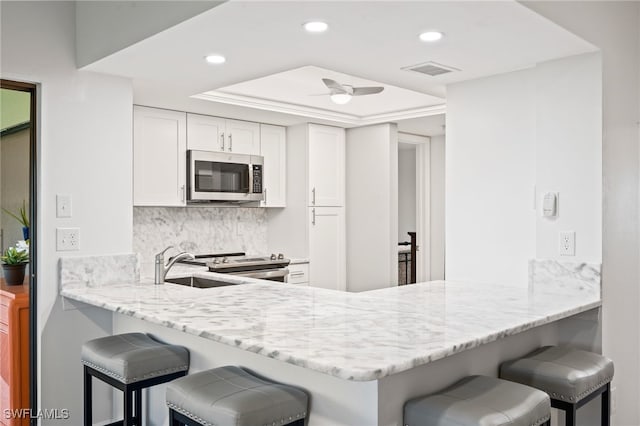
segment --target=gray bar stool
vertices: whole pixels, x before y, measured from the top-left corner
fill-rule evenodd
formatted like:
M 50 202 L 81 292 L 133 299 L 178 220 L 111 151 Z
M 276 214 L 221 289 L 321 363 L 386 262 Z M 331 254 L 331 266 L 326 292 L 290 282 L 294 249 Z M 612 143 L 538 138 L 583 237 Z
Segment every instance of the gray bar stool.
M 497 426 L 501 425 L 518 426 L 536 426 L 543 425 L 550 426 L 550 403 L 549 396 L 543 392 L 530 387 L 507 381 L 485 376 L 471 376 L 463 379 L 440 392 L 435 394 L 410 400 L 404 406 L 404 426 Z
M 601 408 L 601 425 L 610 426 L 610 385 L 614 372 L 614 365 L 610 359 L 595 353 L 565 347 L 545 346 L 522 358 L 502 364 L 500 368 L 500 378 L 528 385 L 544 391 L 551 397 L 551 407 L 565 411 L 567 426 L 576 426 L 576 410 L 598 396 L 602 395 Z
M 192 426 L 239 426 L 288 425 L 303 426 L 307 413 L 308 397 L 306 393 L 298 388 L 261 379 L 238 367 L 232 366 L 225 366 L 189 375 L 176 380 L 167 386 L 166 401 L 169 408 L 169 426 Z
M 185 375 L 189 367 L 189 351 L 183 347 L 159 342 L 142 333 L 129 333 L 99 338 L 86 342 L 82 347 L 81 358 L 84 365 L 84 426 L 92 426 L 92 376 L 122 391 L 124 395 L 124 420 L 113 423 L 127 426 L 143 426 L 142 411 L 142 389 L 169 381 Z M 135 407 L 132 405 L 135 393 Z

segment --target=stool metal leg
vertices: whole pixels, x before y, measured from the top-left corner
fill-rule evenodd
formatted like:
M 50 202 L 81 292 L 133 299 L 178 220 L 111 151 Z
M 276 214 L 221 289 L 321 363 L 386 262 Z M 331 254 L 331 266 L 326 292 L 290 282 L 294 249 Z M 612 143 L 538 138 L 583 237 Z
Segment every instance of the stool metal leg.
M 138 426 L 144 426 L 142 418 L 143 418 L 142 411 L 142 391 L 141 389 L 137 389 L 134 393 L 135 398 L 134 399 L 135 402 L 134 411 L 135 424 Z
M 565 411 L 566 418 L 565 422 L 566 426 L 576 426 L 576 410 L 577 408 L 575 404 L 571 404 Z
M 601 426 L 610 426 L 610 383 L 607 383 L 606 388 L 601 396 Z
M 125 385 L 124 394 L 124 426 L 134 426 L 133 417 L 133 391 L 129 389 Z
M 92 426 L 92 377 L 88 370 L 88 366 L 84 366 L 84 426 Z

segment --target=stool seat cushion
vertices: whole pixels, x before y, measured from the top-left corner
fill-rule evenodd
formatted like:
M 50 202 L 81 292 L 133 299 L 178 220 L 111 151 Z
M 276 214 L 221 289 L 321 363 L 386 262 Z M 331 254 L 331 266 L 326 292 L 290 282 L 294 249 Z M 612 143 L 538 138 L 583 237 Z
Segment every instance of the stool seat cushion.
M 595 353 L 565 347 L 547 346 L 541 348 L 522 358 L 502 364 L 500 368 L 500 378 L 528 385 L 547 392 L 554 399 L 572 403 L 576 403 L 613 379 L 614 367 L 612 360 Z
M 551 407 L 548 395 L 530 387 L 486 376 L 472 376 L 465 378 L 446 389 L 436 394 L 411 400 L 404 405 L 404 426 L 446 426 L 454 425 L 461 426 L 538 426 L 549 420 Z
M 243 369 L 233 366 L 225 366 L 189 375 L 171 382 L 167 388 L 166 397 L 167 405 L 172 409 L 204 425 L 227 426 L 244 426 L 281 425 L 305 418 L 307 410 L 308 396 L 303 390 L 290 386 L 271 382 L 254 376 Z
M 127 384 L 169 374 L 189 370 L 189 353 L 187 349 L 181 346 L 166 344 L 155 340 L 143 333 L 127 333 L 95 339 L 87 342 L 82 346 L 81 357 L 83 364 Z

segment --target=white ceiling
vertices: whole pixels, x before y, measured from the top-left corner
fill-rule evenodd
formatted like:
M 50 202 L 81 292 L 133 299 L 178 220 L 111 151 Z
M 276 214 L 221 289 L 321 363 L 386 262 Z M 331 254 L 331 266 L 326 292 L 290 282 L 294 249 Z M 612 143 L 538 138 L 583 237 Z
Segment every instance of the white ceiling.
M 199 98 L 231 102 L 245 100 L 255 107 L 260 102 L 265 109 L 276 107 L 306 116 L 322 115 L 324 111 L 331 111 L 334 118 L 339 118 L 338 114 L 343 114 L 347 120 L 370 120 L 377 116 L 385 122 L 389 114 L 401 114 L 414 113 L 427 107 L 444 105 L 445 99 L 391 85 L 309 65 L 228 86 L 201 94 Z M 341 84 L 356 87 L 383 86 L 384 90 L 378 94 L 362 96 L 354 96 L 349 103 L 342 105 L 336 104 L 330 100 L 329 90 L 322 81 L 323 78 L 331 79 Z M 309 107 L 317 111 L 308 111 Z
M 445 98 L 447 84 L 529 67 L 548 60 L 593 51 L 595 47 L 514 1 L 450 1 L 336 2 L 314 1 L 230 1 L 94 63 L 83 69 L 131 77 L 134 81 L 134 96 L 136 103 L 151 100 L 162 104 L 163 90 L 170 94 L 164 103 L 208 91 L 234 88 L 241 91 L 267 76 L 311 66 L 350 76 L 353 81 L 369 81 L 408 90 L 407 105 L 415 105 L 415 92 L 426 94 L 425 105 L 432 103 L 432 96 Z M 462 70 L 433 78 L 401 68 L 433 60 Z M 288 93 L 289 101 L 301 102 L 316 110 L 323 98 L 307 96 L 312 87 L 284 81 L 280 84 L 305 93 Z M 324 34 L 307 34 L 300 25 L 312 19 L 325 20 L 331 28 Z M 418 41 L 418 33 L 434 28 L 445 33 L 445 38 L 434 45 Z M 352 115 L 363 116 L 374 109 L 374 96 L 362 97 L 359 111 L 349 110 Z M 224 65 L 212 66 L 202 59 L 210 53 L 224 54 L 228 60 Z M 289 112 L 274 115 L 289 123 L 294 116 Z M 262 96 L 280 96 L 269 92 L 272 88 L 262 87 Z M 393 109 L 403 109 L 397 102 Z M 192 105 L 205 105 L 200 101 Z

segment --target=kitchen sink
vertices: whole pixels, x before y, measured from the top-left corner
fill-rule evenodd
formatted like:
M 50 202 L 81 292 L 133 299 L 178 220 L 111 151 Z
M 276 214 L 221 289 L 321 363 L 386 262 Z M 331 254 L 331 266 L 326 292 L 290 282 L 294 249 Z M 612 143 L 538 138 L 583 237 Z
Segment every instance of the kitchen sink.
M 198 277 L 180 277 L 178 278 L 169 278 L 165 279 L 166 282 L 181 285 L 193 287 L 198 288 L 209 288 L 226 286 L 237 285 L 242 283 L 237 283 L 217 280 L 213 279 Z

